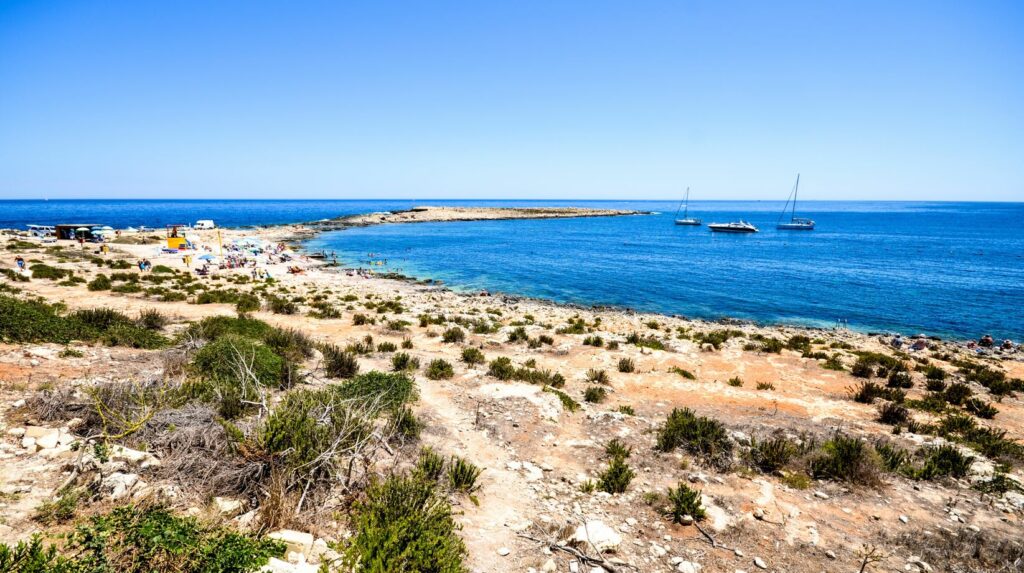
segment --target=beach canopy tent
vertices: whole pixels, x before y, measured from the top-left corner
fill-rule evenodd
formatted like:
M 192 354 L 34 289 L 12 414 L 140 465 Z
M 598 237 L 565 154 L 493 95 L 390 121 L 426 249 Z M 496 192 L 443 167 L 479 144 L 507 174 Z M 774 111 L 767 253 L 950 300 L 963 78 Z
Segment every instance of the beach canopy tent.
M 59 224 L 55 226 L 55 232 L 58 239 L 76 239 L 82 237 L 88 239 L 92 237 L 92 231 L 93 227 L 100 228 L 103 226 L 93 223 L 87 223 L 85 224 Z
M 210 254 L 203 254 L 205 255 L 201 255 L 197 258 L 200 260 L 210 261 L 215 260 L 216 257 Z

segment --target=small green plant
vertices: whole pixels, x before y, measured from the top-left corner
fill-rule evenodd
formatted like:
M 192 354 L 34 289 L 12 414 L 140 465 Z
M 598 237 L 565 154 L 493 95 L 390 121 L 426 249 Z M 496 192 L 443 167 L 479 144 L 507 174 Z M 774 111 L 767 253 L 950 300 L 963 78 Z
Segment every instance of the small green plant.
M 596 386 L 589 386 L 584 393 L 584 401 L 592 403 L 601 403 L 607 398 L 607 391 L 604 387 Z
M 452 365 L 448 362 L 442 359 L 435 359 L 430 362 L 427 367 L 425 373 L 427 377 L 432 380 L 451 379 L 454 375 L 454 371 Z
M 635 476 L 635 472 L 630 468 L 623 458 L 617 457 L 613 457 L 609 462 L 608 468 L 599 476 L 597 487 L 602 491 L 612 494 L 617 494 L 625 492 L 629 484 Z
M 588 382 L 599 384 L 610 384 L 610 379 L 606 371 L 592 368 L 586 372 L 586 378 Z
M 736 387 L 742 387 L 743 383 L 742 379 L 737 376 L 738 377 L 733 377 L 728 380 L 727 382 L 729 386 Z
M 886 402 L 879 407 L 879 412 L 878 421 L 884 424 L 893 425 L 897 425 L 906 424 L 910 417 L 909 410 L 901 404 L 890 402 Z
M 631 373 L 635 371 L 635 364 L 633 360 L 629 358 L 625 357 L 619 360 L 618 365 L 618 371 L 622 373 Z
M 419 438 L 423 425 L 416 417 L 410 408 L 403 407 L 392 415 L 392 426 L 394 429 L 395 435 L 404 440 L 415 440 Z
M 516 370 L 511 361 L 508 357 L 499 357 L 494 359 L 489 363 L 488 374 L 491 376 L 504 381 L 510 380 L 514 378 L 516 374 Z
M 385 341 L 378 343 L 377 348 L 377 352 L 382 353 L 389 353 L 397 351 L 397 345 L 394 343 L 389 341 Z
M 451 344 L 462 343 L 465 339 L 465 331 L 456 326 L 448 329 L 442 334 L 442 342 Z
M 635 409 L 630 405 L 621 405 L 615 410 L 622 414 L 631 416 L 635 415 Z
M 374 483 L 367 490 L 365 499 L 354 505 L 353 512 L 354 534 L 344 551 L 343 559 L 347 570 L 356 570 L 362 573 L 390 573 L 396 571 L 417 572 L 460 573 L 467 570 L 464 563 L 467 553 L 464 543 L 457 534 L 458 526 L 452 516 L 451 506 L 437 490 L 436 482 L 414 475 L 394 475 L 381 482 Z
M 669 488 L 667 491 L 667 498 L 670 505 L 666 511 L 667 516 L 675 523 L 682 524 L 687 516 L 696 521 L 700 521 L 706 518 L 706 514 L 701 502 L 701 492 L 690 488 L 683 482 L 679 482 L 676 488 Z
M 354 353 L 344 350 L 336 345 L 332 344 L 324 344 L 321 348 L 323 356 L 323 367 L 326 376 L 332 378 L 348 379 L 357 375 L 360 369 L 359 362 Z
M 414 371 L 418 369 L 420 365 L 419 359 L 411 356 L 404 352 L 400 352 L 393 355 L 391 361 L 393 371 L 399 372 L 408 371 Z
M 60 523 L 64 523 L 73 519 L 77 510 L 79 502 L 83 497 L 85 492 L 80 489 L 70 488 L 62 491 L 56 500 L 45 502 L 37 508 L 33 519 L 45 525 Z
M 112 286 L 110 278 L 104 274 L 99 274 L 91 281 L 87 283 L 87 289 L 90 291 L 99 291 L 110 290 Z
M 625 445 L 622 441 L 617 438 L 614 438 L 607 443 L 605 447 L 605 453 L 612 458 L 616 457 L 620 457 L 624 459 L 630 457 L 633 449 Z
M 444 458 L 430 447 L 423 447 L 420 451 L 416 466 L 416 471 L 424 478 L 432 482 L 436 482 L 443 474 L 445 462 Z
M 449 463 L 448 472 L 448 478 L 449 484 L 453 491 L 467 493 L 471 493 L 477 490 L 478 486 L 476 482 L 483 470 L 472 463 L 459 456 L 452 456 Z
M 750 459 L 753 466 L 760 471 L 767 473 L 775 472 L 785 467 L 798 454 L 798 448 L 793 442 L 782 436 L 776 436 L 770 439 L 759 441 L 755 439 L 751 439 Z
M 481 364 L 485 362 L 485 357 L 483 353 L 480 349 L 473 347 L 467 347 L 462 350 L 461 357 L 462 361 L 466 364 L 471 365 Z
M 811 460 L 811 475 L 817 479 L 827 479 L 866 484 L 875 484 L 878 480 L 877 470 L 878 466 L 877 455 L 870 446 L 864 440 L 836 432 L 831 439 L 823 444 L 822 450 L 818 456 Z
M 759 390 L 770 391 L 774 391 L 775 387 L 773 383 L 769 382 L 765 382 L 757 382 L 756 387 Z
M 724 424 L 711 418 L 696 415 L 693 411 L 687 408 L 682 409 L 676 408 L 670 414 L 657 433 L 657 449 L 663 452 L 670 452 L 680 447 L 692 454 L 699 456 L 716 467 L 725 468 L 731 464 L 733 443 L 728 436 Z
M 685 369 L 681 368 L 677 366 L 673 366 L 668 370 L 671 372 L 679 375 L 686 379 L 691 380 L 696 380 L 696 376 L 691 372 Z
M 597 489 L 597 484 L 592 480 L 588 479 L 581 483 L 579 487 L 579 492 L 586 494 L 590 494 L 594 493 Z
M 564 409 L 569 412 L 575 412 L 580 408 L 580 404 L 573 399 L 568 394 L 550 386 L 544 386 L 544 392 L 552 393 L 556 395 L 560 401 Z

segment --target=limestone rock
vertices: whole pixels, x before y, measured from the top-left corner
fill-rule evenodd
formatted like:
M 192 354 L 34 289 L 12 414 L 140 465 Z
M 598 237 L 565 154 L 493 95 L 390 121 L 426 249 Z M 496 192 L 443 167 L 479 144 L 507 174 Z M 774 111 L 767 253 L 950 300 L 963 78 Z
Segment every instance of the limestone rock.
M 593 520 L 586 523 L 578 527 L 570 538 L 571 542 L 577 543 L 588 547 L 593 546 L 598 552 L 613 551 L 621 544 L 622 540 L 621 536 L 612 528 L 601 521 Z
M 286 529 L 282 529 L 269 533 L 266 537 L 279 540 L 286 544 L 287 550 L 305 555 L 311 551 L 314 541 L 314 536 L 309 533 Z

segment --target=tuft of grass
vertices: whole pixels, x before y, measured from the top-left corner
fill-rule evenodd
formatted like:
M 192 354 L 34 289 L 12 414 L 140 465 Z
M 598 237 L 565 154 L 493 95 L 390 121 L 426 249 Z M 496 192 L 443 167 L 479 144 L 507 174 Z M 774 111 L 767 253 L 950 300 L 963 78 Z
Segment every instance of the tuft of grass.
M 38 522 L 45 525 L 58 524 L 68 522 L 74 518 L 78 508 L 79 503 L 85 495 L 85 490 L 74 488 L 70 488 L 62 491 L 57 499 L 43 503 L 36 509 L 33 519 Z
M 573 399 L 568 394 L 550 386 L 545 386 L 543 391 L 555 394 L 559 399 L 564 409 L 569 412 L 575 412 L 580 408 L 580 404 Z
M 727 383 L 729 386 L 736 387 L 742 387 L 743 383 L 742 379 L 737 376 L 738 377 L 733 377 L 728 380 Z
M 507 357 L 499 357 L 494 359 L 489 363 L 488 374 L 500 380 L 506 381 L 514 378 L 516 374 L 516 369 L 512 364 L 511 360 Z
M 897 425 L 906 424 L 910 418 L 910 414 L 908 408 L 900 404 L 892 402 L 887 402 L 879 407 L 879 412 L 878 421 L 884 424 L 893 425 Z
M 615 410 L 620 413 L 631 416 L 635 415 L 635 409 L 630 405 L 621 405 Z

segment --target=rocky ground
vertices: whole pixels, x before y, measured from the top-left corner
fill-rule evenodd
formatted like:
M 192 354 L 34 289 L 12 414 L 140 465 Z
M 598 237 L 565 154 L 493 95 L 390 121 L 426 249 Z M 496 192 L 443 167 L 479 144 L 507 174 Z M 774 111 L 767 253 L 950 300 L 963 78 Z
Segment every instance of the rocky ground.
M 412 410 L 425 425 L 418 442 L 397 446 L 377 460 L 376 472 L 397 471 L 411 464 L 422 444 L 483 467 L 475 494 L 451 496 L 472 571 L 996 571 L 1021 571 L 1022 471 L 1017 449 L 987 457 L 969 442 L 934 428 L 950 412 L 972 415 L 962 406 L 945 405 L 942 413 L 917 403 L 938 392 L 926 388 L 942 369 L 945 387 L 962 382 L 981 403 L 994 405 L 999 412 L 976 423 L 1005 432 L 1003 439 L 1019 448 L 1024 432 L 1021 392 L 998 393 L 965 373 L 964 364 L 981 364 L 1011 381 L 1024 377 L 1020 352 L 975 354 L 956 342 L 928 341 L 920 351 L 895 351 L 888 338 L 851 332 L 720 324 L 624 311 L 575 308 L 504 296 L 458 294 L 432 285 L 358 276 L 302 258 L 268 264 L 275 280 L 269 292 L 296 302 L 294 315 L 258 310 L 251 316 L 343 347 L 372 336 L 375 343 L 407 341 L 421 366 L 414 374 L 420 394 Z M 75 508 L 76 519 L 131 501 L 159 498 L 180 513 L 255 530 L 267 500 L 194 492 L 192 482 L 166 469 L 174 455 L 162 436 L 123 436 L 104 456 L 79 446 L 88 440 L 75 417 L 47 421 L 39 397 L 94 388 L 110 382 L 165 380 L 176 347 L 148 350 L 98 344 L 0 343 L 0 542 L 11 543 L 39 533 L 52 537 L 75 522 L 43 523 L 38 512 L 70 480 L 89 479 L 90 496 Z M 35 278 L 25 282 L 0 277 L 0 283 L 16 297 L 38 296 L 74 309 L 108 307 L 132 316 L 151 308 L 171 319 L 160 331 L 172 340 L 193 322 L 209 316 L 237 314 L 232 303 L 193 304 L 203 289 L 251 292 L 256 282 L 233 282 L 249 270 L 222 270 L 196 281 L 204 287 L 177 301 L 158 293 L 90 290 L 82 283 Z M 894 443 L 912 453 L 948 443 L 970 457 L 967 472 L 924 479 L 904 471 L 887 471 L 872 448 L 869 469 L 852 479 L 817 474 L 812 463 L 838 430 L 867 444 Z M 267 566 L 274 571 L 312 570 L 351 534 L 344 502 L 331 499 L 324 507 L 300 512 L 261 532 L 285 540 L 290 551 Z M 656 450 L 661 430 L 673 408 L 685 408 L 724 424 L 729 455 L 713 459 L 694 449 Z M 907 365 L 909 418 L 895 424 L 878 421 L 889 395 L 861 403 L 850 397 L 867 380 L 887 388 L 887 377 L 856 371 L 860 353 L 876 353 Z M 86 261 L 74 245 L 32 246 L 9 234 L 0 239 L 0 252 L 71 271 L 88 281 L 111 270 Z M 515 366 L 560 373 L 565 383 L 556 392 L 548 385 L 495 377 L 488 363 L 466 365 L 461 354 L 467 346 L 480 349 L 488 361 L 507 356 Z M 635 474 L 622 493 L 601 492 L 601 478 L 613 460 L 605 446 L 614 438 L 631 450 L 623 460 Z M 665 491 L 683 484 L 699 492 L 705 518 L 667 518 Z M 803 449 L 780 467 L 766 472 L 752 459 L 758 444 L 775 437 Z M 358 355 L 361 371 L 392 371 L 393 349 Z M 329 384 L 319 353 L 303 362 L 303 387 Z M 133 261 L 153 253 L 152 245 L 116 245 L 106 259 Z M 439 358 L 454 366 L 451 378 L 428 379 L 427 364 Z M 273 240 L 303 232 L 293 226 L 252 232 Z M 465 339 L 447 343 L 442 335 L 459 324 Z M 184 271 L 180 258 L 152 259 L 154 263 Z M 996 490 L 986 487 L 998 474 L 1011 486 Z M 587 401 L 588 388 L 603 388 L 603 398 Z M 285 272 L 298 263 L 302 274 Z M 287 390 L 271 397 L 277 404 Z

